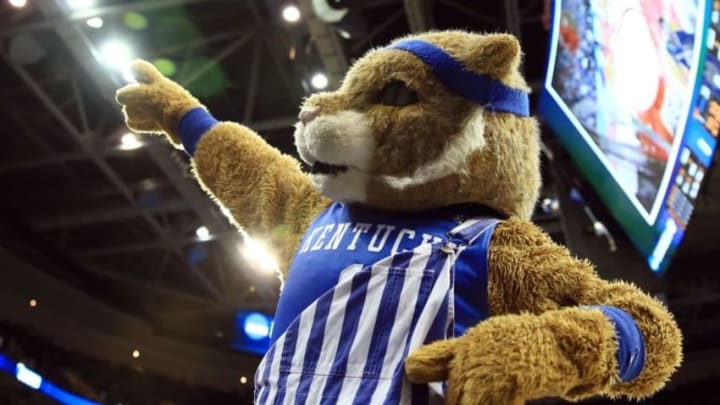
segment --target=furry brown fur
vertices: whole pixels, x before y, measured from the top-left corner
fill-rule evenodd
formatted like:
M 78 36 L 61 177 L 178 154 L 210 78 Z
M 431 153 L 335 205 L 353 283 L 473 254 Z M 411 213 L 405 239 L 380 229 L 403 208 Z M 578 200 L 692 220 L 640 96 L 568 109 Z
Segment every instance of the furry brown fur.
M 561 396 L 574 400 L 594 395 L 645 397 L 661 388 L 681 361 L 681 335 L 671 315 L 661 304 L 627 283 L 601 281 L 588 262 L 577 260 L 528 221 L 540 186 L 537 124 L 534 119 L 487 111 L 447 91 L 424 64 L 402 50 L 372 50 L 352 67 L 339 90 L 308 97 L 303 108 L 316 111 L 317 118 L 297 124 L 296 139 L 301 156 L 310 163 L 348 164 L 350 173 L 341 181 L 302 173 L 297 161 L 276 151 L 250 129 L 234 123 L 219 123 L 200 140 L 193 160 L 197 176 L 208 192 L 229 209 L 238 224 L 252 235 L 269 240 L 280 254 L 284 271 L 308 223 L 334 199 L 390 210 L 411 211 L 470 201 L 488 206 L 511 218 L 497 226 L 490 248 L 489 297 L 492 317 L 459 338 L 429 345 L 412 355 L 406 362 L 406 373 L 412 381 L 449 380 L 449 404 L 521 404 L 526 400 L 548 396 Z M 139 61 L 134 66 L 139 82 L 117 92 L 130 127 L 140 132 L 163 132 L 177 145 L 176 124 L 183 113 L 201 104 L 177 84 L 163 77 L 150 65 Z M 453 30 L 415 36 L 440 46 L 475 72 L 484 73 L 514 88 L 527 88 L 517 68 L 521 58 L 519 43 L 510 35 L 478 35 Z M 601 312 L 582 305 L 614 305 L 630 313 L 639 325 L 646 344 L 646 365 L 641 375 L 628 383 L 619 383 L 615 355 L 617 347 L 613 326 Z M 419 103 L 399 108 L 373 103 L 374 97 L 387 83 L 399 79 L 418 95 Z

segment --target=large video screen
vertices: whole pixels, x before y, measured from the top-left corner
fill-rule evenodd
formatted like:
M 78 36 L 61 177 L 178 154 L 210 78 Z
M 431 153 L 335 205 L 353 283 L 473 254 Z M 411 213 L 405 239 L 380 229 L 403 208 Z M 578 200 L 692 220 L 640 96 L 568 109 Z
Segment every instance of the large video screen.
M 646 256 L 649 267 L 660 274 L 666 270 L 673 254 L 681 242 L 704 178 L 712 161 L 720 126 L 720 1 L 702 0 L 555 0 L 552 6 L 552 23 L 547 74 L 540 104 L 540 113 L 632 240 Z

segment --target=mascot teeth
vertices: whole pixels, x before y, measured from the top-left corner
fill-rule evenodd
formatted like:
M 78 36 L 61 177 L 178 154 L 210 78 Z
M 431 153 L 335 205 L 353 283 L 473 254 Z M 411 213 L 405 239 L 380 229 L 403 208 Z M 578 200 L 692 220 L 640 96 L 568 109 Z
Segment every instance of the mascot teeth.
M 345 172 L 348 170 L 348 166 L 344 165 L 335 165 L 319 162 L 315 162 L 311 167 L 311 174 L 322 174 L 333 175 Z

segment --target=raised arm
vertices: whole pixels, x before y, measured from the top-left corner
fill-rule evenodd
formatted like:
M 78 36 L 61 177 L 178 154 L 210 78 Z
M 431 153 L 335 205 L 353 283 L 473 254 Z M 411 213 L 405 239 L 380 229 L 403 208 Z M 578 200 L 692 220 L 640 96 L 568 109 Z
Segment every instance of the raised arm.
M 572 400 L 601 395 L 636 398 L 647 397 L 662 388 L 681 361 L 681 334 L 672 316 L 664 306 L 629 283 L 604 281 L 597 276 L 589 262 L 574 259 L 565 248 L 557 245 L 537 227 L 529 223 L 511 219 L 497 226 L 490 246 L 489 289 L 490 318 L 474 327 L 461 337 L 434 343 L 420 349 L 408 358 L 405 369 L 410 380 L 416 382 L 448 380 L 448 404 L 523 404 L 528 400 L 546 397 L 561 397 Z
M 237 224 L 252 236 L 266 240 L 282 255 L 283 271 L 287 270 L 289 258 L 308 224 L 330 202 L 318 193 L 309 176 L 303 173 L 297 160 L 278 151 L 250 129 L 240 124 L 229 122 L 217 122 L 197 100 L 179 85 L 164 77 L 149 63 L 137 60 L 132 67 L 138 83 L 129 85 L 117 91 L 117 101 L 122 104 L 128 127 L 139 132 L 165 133 L 175 146 L 183 148 L 192 155 L 196 175 L 205 189 L 225 207 L 229 210 Z

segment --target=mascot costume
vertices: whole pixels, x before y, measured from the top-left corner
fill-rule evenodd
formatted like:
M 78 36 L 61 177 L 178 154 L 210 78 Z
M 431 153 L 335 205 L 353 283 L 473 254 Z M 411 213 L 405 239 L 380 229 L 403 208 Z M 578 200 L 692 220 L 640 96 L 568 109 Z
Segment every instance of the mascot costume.
M 270 146 L 251 129 L 237 123 L 217 121 L 193 96 L 142 60 L 132 65 L 137 81 L 117 91 L 129 127 L 137 132 L 162 133 L 191 155 L 197 179 L 247 233 L 267 241 L 280 254 L 284 285 L 276 312 L 270 347 L 255 375 L 256 404 L 520 404 L 539 397 L 560 397 L 573 401 L 596 395 L 643 398 L 661 389 L 681 361 L 681 333 L 666 307 L 631 284 L 600 280 L 589 262 L 576 259 L 529 221 L 540 186 L 538 123 L 529 115 L 528 88 L 518 69 L 522 50 L 513 35 L 445 31 L 410 36 L 369 52 L 354 64 L 337 91 L 314 94 L 304 101 L 294 135 L 298 153 L 311 173 L 302 172 L 300 162 Z

